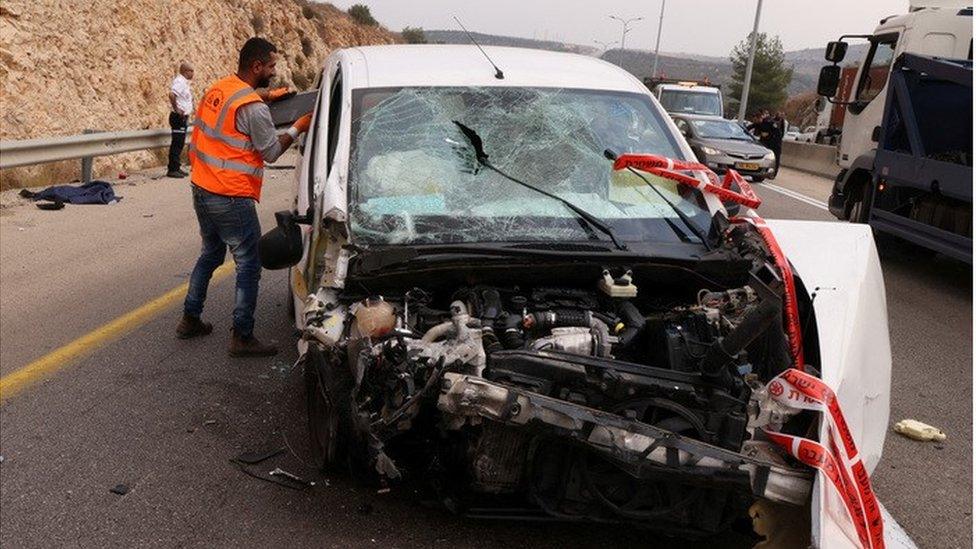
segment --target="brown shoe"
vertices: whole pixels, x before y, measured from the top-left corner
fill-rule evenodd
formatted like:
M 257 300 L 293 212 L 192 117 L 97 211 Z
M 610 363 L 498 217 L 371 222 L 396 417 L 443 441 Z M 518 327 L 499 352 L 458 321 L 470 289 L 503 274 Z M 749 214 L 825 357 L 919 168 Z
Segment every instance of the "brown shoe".
M 212 324 L 207 322 L 202 321 L 198 318 L 184 314 L 176 329 L 178 339 L 188 339 L 200 336 L 209 335 L 212 331 Z
M 276 355 L 278 351 L 277 346 L 270 344 L 263 344 L 253 336 L 246 337 L 240 337 L 236 332 L 232 330 L 232 339 L 227 353 L 232 357 L 268 357 Z

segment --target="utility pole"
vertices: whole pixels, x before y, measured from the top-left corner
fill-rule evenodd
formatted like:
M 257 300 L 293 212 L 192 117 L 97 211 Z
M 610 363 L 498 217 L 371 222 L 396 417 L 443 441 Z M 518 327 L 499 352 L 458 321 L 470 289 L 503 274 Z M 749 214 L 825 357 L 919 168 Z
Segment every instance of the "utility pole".
M 613 15 L 609 15 L 610 18 L 619 21 L 622 25 L 622 32 L 620 44 L 621 44 L 621 50 L 625 50 L 625 36 L 629 32 L 629 28 L 630 23 L 638 21 L 643 20 L 643 17 L 631 18 L 626 20 L 620 17 Z
M 657 77 L 658 71 L 659 48 L 663 23 L 664 12 L 665 6 L 665 0 L 661 0 L 661 9 L 659 21 L 659 25 L 657 35 L 652 73 L 652 78 Z
M 762 0 L 757 0 L 757 5 L 753 29 L 750 42 L 750 50 L 745 71 L 743 86 L 740 98 L 740 103 L 738 115 L 738 120 L 740 123 L 744 121 L 746 114 L 754 60 L 757 46 L 758 32 L 762 4 Z

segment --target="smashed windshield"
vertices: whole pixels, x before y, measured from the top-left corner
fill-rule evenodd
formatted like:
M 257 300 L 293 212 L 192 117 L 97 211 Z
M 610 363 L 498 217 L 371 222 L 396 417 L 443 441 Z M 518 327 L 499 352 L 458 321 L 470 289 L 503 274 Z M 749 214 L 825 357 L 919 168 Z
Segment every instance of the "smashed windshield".
M 660 101 L 665 110 L 670 113 L 678 113 L 712 115 L 722 116 L 722 108 L 719 94 L 715 92 L 701 92 L 684 89 L 661 89 Z
M 743 127 L 734 122 L 726 120 L 691 120 L 697 134 L 700 138 L 727 139 L 753 141 L 752 137 L 745 131 Z
M 459 121 L 479 134 L 493 166 L 562 198 L 609 225 L 622 241 L 696 241 L 673 227 L 678 214 L 638 177 L 627 172 L 614 172 L 603 151 L 609 149 L 617 153 L 640 152 L 679 157 L 678 146 L 646 96 L 616 92 L 525 88 L 442 88 L 363 89 L 354 91 L 352 142 L 349 179 L 350 219 L 354 239 L 361 244 L 423 244 L 477 242 L 578 241 L 605 239 L 562 202 L 518 185 L 478 164 L 470 144 L 453 121 Z M 708 213 L 698 192 L 649 175 L 645 176 L 699 226 L 708 226 Z

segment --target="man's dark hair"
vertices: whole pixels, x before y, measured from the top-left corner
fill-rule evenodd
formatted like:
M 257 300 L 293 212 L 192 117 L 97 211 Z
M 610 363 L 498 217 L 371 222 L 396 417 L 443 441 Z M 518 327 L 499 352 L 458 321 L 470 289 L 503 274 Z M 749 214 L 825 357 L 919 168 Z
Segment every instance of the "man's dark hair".
M 270 59 L 270 55 L 277 52 L 276 47 L 268 41 L 259 37 L 252 37 L 245 42 L 240 51 L 238 70 L 247 70 L 254 61 L 266 62 Z

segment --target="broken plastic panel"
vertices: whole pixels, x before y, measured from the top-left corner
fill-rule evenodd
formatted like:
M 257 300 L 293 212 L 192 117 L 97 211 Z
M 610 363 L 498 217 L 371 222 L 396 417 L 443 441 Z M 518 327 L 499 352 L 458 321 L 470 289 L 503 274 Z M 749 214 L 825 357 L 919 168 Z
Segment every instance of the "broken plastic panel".
M 410 88 L 361 91 L 354 98 L 353 150 L 350 171 L 350 204 L 354 239 L 365 244 L 434 243 L 494 241 L 586 240 L 598 237 L 577 221 L 575 213 L 557 201 L 520 186 L 478 164 L 472 147 L 454 123 L 455 119 L 479 133 L 492 164 L 509 175 L 554 193 L 612 225 L 622 238 L 630 240 L 675 242 L 679 238 L 665 220 L 678 216 L 643 180 L 631 173 L 614 173 L 603 151 L 651 153 L 680 158 L 678 146 L 648 99 L 638 94 L 560 89 L 493 88 Z M 708 214 L 696 190 L 678 189 L 672 181 L 648 177 L 668 198 L 702 226 L 707 226 Z

